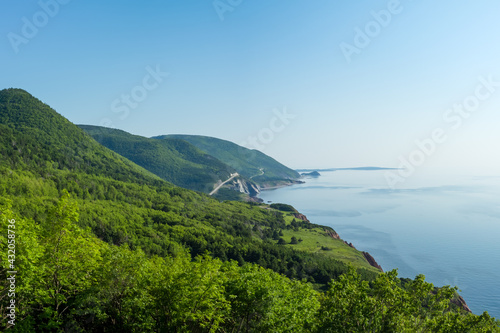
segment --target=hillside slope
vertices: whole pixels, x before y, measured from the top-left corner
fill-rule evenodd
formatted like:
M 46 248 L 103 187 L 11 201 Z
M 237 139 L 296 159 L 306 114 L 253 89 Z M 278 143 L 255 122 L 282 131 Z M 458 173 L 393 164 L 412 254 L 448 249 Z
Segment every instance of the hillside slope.
M 212 190 L 217 182 L 227 180 L 235 170 L 208 154 L 200 150 L 186 141 L 178 139 L 155 140 L 131 134 L 121 130 L 85 125 L 78 125 L 98 142 L 108 148 L 150 171 L 161 178 L 181 187 L 208 193 Z
M 4 158 L 0 159 L 0 165 L 15 169 L 23 169 L 32 170 L 42 174 L 44 170 L 53 169 L 57 170 L 76 171 L 92 175 L 101 175 L 123 181 L 132 181 L 140 183 L 149 182 L 154 182 L 158 177 L 117 154 L 105 148 L 93 140 L 90 136 L 42 102 L 21 89 L 6 89 L 0 91 L 0 155 Z
M 290 183 L 300 177 L 297 172 L 285 166 L 274 159 L 259 151 L 245 148 L 229 141 L 224 140 L 211 137 L 192 135 L 161 135 L 153 138 L 156 139 L 168 139 L 175 138 L 184 140 L 213 156 L 235 169 L 242 176 L 250 179 L 262 187 L 274 186 L 279 183 Z

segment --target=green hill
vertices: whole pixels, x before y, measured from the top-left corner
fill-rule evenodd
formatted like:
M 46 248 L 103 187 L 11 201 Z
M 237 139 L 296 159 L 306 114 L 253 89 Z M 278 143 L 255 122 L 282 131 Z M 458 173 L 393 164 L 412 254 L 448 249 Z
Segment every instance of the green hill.
M 155 139 L 168 139 L 175 138 L 185 140 L 235 169 L 241 175 L 253 181 L 263 187 L 267 187 L 282 184 L 290 183 L 300 177 L 297 172 L 287 167 L 261 152 L 257 150 L 251 150 L 240 146 L 234 143 L 224 140 L 211 137 L 192 135 L 164 135 L 155 137 Z
M 14 169 L 32 170 L 43 175 L 47 170 L 76 171 L 90 175 L 97 175 L 109 177 L 122 181 L 131 181 L 139 183 L 159 181 L 158 177 L 117 154 L 101 146 L 82 130 L 60 115 L 48 106 L 21 89 L 6 89 L 0 91 L 0 153 L 3 158 L 0 161 L 0 165 Z
M 150 171 L 161 178 L 181 187 L 208 193 L 212 190 L 217 182 L 227 180 L 235 170 L 208 154 L 200 150 L 186 141 L 177 139 L 156 140 L 130 134 L 124 131 L 96 126 L 78 125 L 98 142 L 108 148 Z

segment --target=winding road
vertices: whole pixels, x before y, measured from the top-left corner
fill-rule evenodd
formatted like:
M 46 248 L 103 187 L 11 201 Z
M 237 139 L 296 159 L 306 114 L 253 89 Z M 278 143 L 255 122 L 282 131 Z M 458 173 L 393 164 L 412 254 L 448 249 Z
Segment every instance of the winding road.
M 250 177 L 249 179 L 251 179 L 257 176 L 265 175 L 264 174 L 264 169 L 263 168 L 259 168 L 259 169 L 261 172 L 261 174 L 255 175 Z
M 231 177 L 219 185 L 211 192 L 208 194 L 211 196 L 217 192 L 222 186 L 236 177 L 240 175 L 237 173 L 233 173 L 235 174 L 231 174 Z

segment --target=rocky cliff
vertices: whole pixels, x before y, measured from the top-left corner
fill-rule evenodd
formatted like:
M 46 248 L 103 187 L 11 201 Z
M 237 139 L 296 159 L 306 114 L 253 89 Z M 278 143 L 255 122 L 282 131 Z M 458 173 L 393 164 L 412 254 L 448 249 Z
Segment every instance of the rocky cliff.
M 240 193 L 244 193 L 249 195 L 250 197 L 254 197 L 258 195 L 260 192 L 260 187 L 256 184 L 250 181 L 248 181 L 239 177 L 232 181 L 230 188 L 233 190 L 239 191 Z
M 310 223 L 310 222 L 306 216 L 300 213 L 294 213 L 293 215 L 294 217 L 306 222 Z
M 335 239 L 340 240 L 340 237 L 335 231 L 331 230 L 325 229 L 326 234 Z
M 472 312 L 466 303 L 466 302 L 462 296 L 458 295 L 459 296 L 451 300 L 451 302 L 467 312 L 472 313 Z
M 372 266 L 376 268 L 377 268 L 383 272 L 383 270 L 382 268 L 371 255 L 367 252 L 365 252 L 363 251 L 362 253 L 365 258 L 369 263 Z

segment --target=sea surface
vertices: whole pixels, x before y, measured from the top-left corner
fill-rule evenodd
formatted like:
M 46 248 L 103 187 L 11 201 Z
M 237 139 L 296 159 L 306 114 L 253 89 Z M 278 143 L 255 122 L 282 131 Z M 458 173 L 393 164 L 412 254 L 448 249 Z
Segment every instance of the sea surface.
M 405 182 L 394 189 L 389 188 L 385 178 L 386 170 L 371 171 L 342 170 L 330 172 L 321 172 L 321 177 L 304 179 L 307 183 L 263 192 L 259 195 L 263 200 L 291 204 L 314 223 L 333 227 L 339 233 L 341 238 L 352 243 L 359 250 L 369 252 L 386 271 L 397 268 L 400 276 L 413 278 L 419 274 L 424 274 L 427 280 L 437 286 L 448 285 L 457 286 L 472 311 L 478 315 L 487 310 L 490 315 L 500 319 L 500 174 L 486 173 L 480 176 L 447 170 L 419 172 L 407 178 Z

